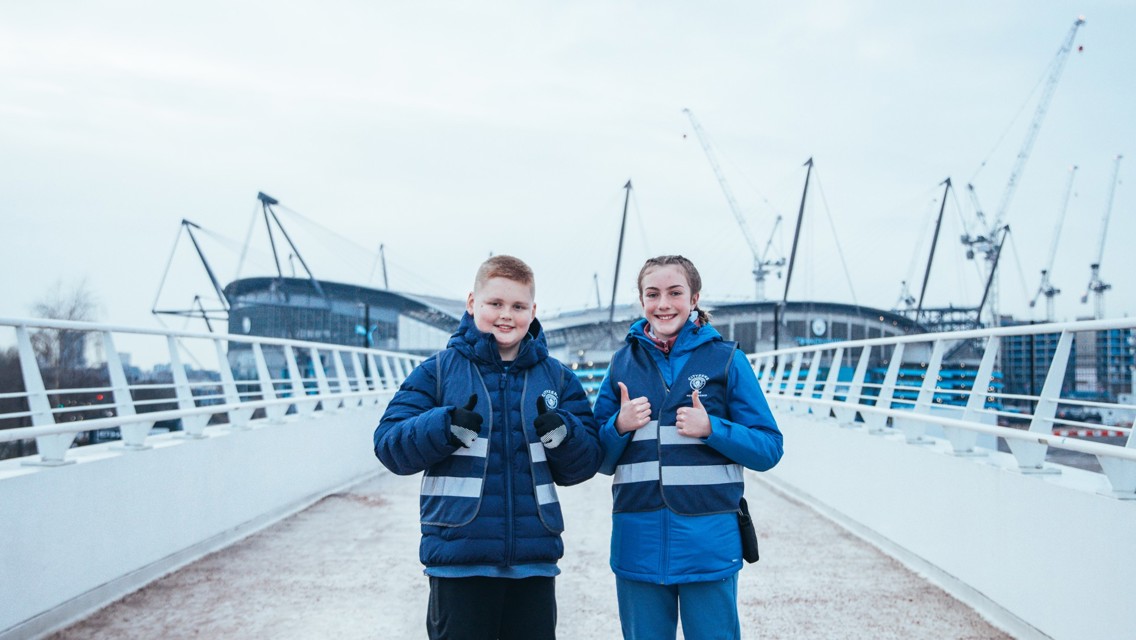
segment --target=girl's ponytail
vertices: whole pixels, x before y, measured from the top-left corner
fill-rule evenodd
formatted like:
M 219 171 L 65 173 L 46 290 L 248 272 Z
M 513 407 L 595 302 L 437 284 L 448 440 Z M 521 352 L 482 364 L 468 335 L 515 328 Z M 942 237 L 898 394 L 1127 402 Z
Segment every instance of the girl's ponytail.
M 696 323 L 700 326 L 705 326 L 711 324 L 711 317 L 710 313 L 704 310 L 696 305 L 693 310 L 697 313 Z

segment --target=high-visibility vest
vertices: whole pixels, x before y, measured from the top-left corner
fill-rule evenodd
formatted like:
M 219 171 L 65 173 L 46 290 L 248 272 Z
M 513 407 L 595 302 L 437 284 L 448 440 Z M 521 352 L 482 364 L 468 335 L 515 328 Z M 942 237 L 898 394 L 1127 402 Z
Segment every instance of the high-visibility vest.
M 503 425 L 506 416 L 495 416 L 492 399 L 499 389 L 488 389 L 476 364 L 453 349 L 445 349 L 437 355 L 437 405 L 442 406 L 464 406 L 472 392 L 484 399 L 474 409 L 483 419 L 481 432 L 472 447 L 459 449 L 439 463 L 427 469 L 423 475 L 420 492 L 420 515 L 422 524 L 452 527 L 467 525 L 477 516 L 481 508 L 490 448 L 495 441 L 494 430 L 508 427 L 515 434 L 516 425 Z M 522 397 L 518 399 L 509 398 L 509 403 L 520 402 L 520 424 L 526 441 L 531 471 L 532 486 L 522 487 L 510 482 L 513 491 L 529 491 L 535 496 L 541 521 L 551 533 L 560 533 L 564 530 L 563 519 L 555 487 L 543 446 L 533 425 L 536 414 L 536 397 L 543 396 L 548 409 L 555 409 L 562 391 L 562 380 L 548 359 L 521 373 L 523 377 Z
M 635 432 L 617 463 L 613 478 L 614 512 L 650 511 L 665 507 L 678 514 L 699 515 L 737 511 L 744 490 L 743 467 L 704 443 L 702 439 L 679 435 L 675 425 L 678 408 L 692 406 L 691 392 L 698 389 L 700 400 L 709 415 L 728 419 L 728 374 L 737 343 L 714 340 L 696 347 L 671 386 L 667 385 L 646 347 L 637 341 L 632 341 L 613 356 L 609 377 L 610 383 L 624 382 L 633 397 L 646 396 L 652 407 L 651 422 Z

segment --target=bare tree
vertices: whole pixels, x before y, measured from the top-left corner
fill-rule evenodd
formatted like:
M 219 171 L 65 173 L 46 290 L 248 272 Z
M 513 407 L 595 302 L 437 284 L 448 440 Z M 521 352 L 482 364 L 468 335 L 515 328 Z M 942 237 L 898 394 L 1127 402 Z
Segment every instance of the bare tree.
M 42 318 L 75 321 L 94 321 L 96 316 L 97 300 L 84 277 L 66 288 L 59 280 L 46 295 L 32 307 L 32 315 Z M 43 329 L 32 335 L 32 345 L 41 366 L 59 371 L 77 369 L 85 366 L 85 332 L 63 329 Z

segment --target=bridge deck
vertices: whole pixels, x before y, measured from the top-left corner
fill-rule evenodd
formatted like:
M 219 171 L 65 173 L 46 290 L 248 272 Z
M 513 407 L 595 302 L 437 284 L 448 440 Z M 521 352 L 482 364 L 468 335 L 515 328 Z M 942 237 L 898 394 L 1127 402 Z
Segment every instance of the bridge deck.
M 227 638 L 423 638 L 428 585 L 417 559 L 417 477 L 399 477 L 384 472 L 250 537 L 167 576 L 52 637 L 57 639 L 222 637 Z M 741 572 L 739 603 L 745 637 L 782 638 L 867 638 L 878 639 L 1009 638 L 970 608 L 824 517 L 747 473 L 747 497 L 758 522 L 762 560 Z M 558 580 L 559 636 L 568 640 L 620 638 L 613 577 L 606 563 L 610 527 L 610 482 L 600 477 L 583 485 L 560 490 L 569 529 L 565 534 L 567 551 Z

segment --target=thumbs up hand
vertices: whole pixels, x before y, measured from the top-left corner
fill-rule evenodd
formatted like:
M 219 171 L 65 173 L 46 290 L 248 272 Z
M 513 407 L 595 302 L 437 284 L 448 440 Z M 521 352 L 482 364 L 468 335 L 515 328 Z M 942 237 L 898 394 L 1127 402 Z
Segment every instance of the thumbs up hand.
M 550 449 L 558 447 L 567 437 L 568 433 L 566 424 L 561 416 L 555 411 L 549 411 L 544 396 L 542 395 L 537 397 L 536 403 L 537 417 L 534 421 L 534 427 L 544 447 Z
M 644 396 L 631 399 L 627 388 L 623 382 L 617 382 L 620 389 L 620 410 L 615 425 L 618 432 L 624 434 L 642 428 L 650 421 L 651 413 L 651 406 L 649 400 Z
M 699 392 L 696 390 L 691 393 L 692 407 L 680 407 L 677 412 L 676 425 L 679 434 L 687 437 L 704 438 L 711 434 L 711 426 L 709 417 L 699 397 Z
M 478 394 L 472 394 L 465 407 L 455 407 L 451 410 L 449 439 L 452 444 L 470 448 L 479 435 L 483 420 L 481 415 L 473 411 L 478 401 Z

